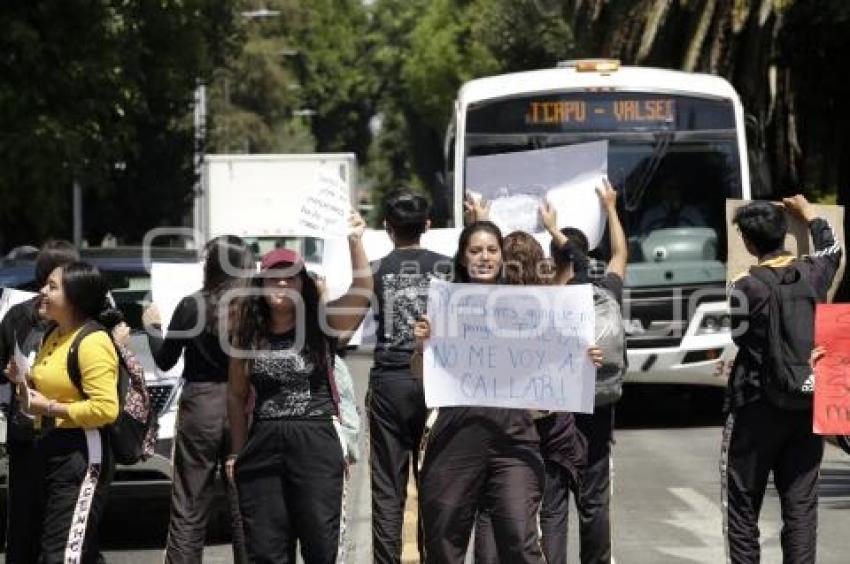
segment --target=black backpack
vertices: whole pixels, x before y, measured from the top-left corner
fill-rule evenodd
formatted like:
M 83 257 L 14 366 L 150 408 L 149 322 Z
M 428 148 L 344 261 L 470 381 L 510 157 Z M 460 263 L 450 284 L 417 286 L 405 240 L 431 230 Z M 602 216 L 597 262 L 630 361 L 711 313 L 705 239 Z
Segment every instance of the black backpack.
M 767 320 L 765 354 L 760 371 L 761 387 L 768 400 L 778 407 L 789 409 L 806 409 L 812 407 L 813 389 L 809 380 L 812 373 L 810 357 L 814 344 L 814 325 L 817 297 L 814 290 L 793 262 L 790 266 L 777 269 L 766 267 L 752 267 L 749 273 L 769 288 L 767 307 Z
M 109 335 L 117 352 L 119 369 L 118 384 L 119 413 L 117 419 L 107 427 L 110 446 L 115 462 L 125 465 L 130 465 L 144 460 L 153 455 L 157 433 L 157 421 L 146 386 L 143 368 L 130 350 L 112 340 L 111 333 L 99 324 L 91 321 L 86 323 L 76 336 L 69 350 L 67 361 L 67 369 L 71 380 L 83 396 L 87 397 L 82 387 L 82 377 L 79 365 L 79 345 L 86 336 L 99 331 L 104 331 Z

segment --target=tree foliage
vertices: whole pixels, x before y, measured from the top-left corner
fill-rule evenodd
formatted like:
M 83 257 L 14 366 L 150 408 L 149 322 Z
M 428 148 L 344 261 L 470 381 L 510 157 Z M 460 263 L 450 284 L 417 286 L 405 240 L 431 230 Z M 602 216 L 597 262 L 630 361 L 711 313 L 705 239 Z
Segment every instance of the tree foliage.
M 96 241 L 106 232 L 137 241 L 147 229 L 164 222 L 180 223 L 188 207 L 194 177 L 191 109 L 194 84 L 227 59 L 233 36 L 233 3 L 216 0 L 164 0 L 160 2 L 9 0 L 0 14 L 0 196 L 0 238 L 4 246 L 39 241 L 47 236 L 70 237 L 71 185 L 76 179 L 84 189 L 86 237 Z
M 379 0 L 373 4 L 376 42 L 395 47 L 394 53 L 377 53 L 388 77 L 393 82 L 380 89 L 379 111 L 383 119 L 383 127 L 375 142 L 370 169 L 375 175 L 376 222 L 380 217 L 380 203 L 384 194 L 396 185 L 411 185 L 433 195 L 439 194 L 440 173 L 444 165 L 442 143 L 451 114 L 452 103 L 460 86 L 467 80 L 485 75 L 550 66 L 572 52 L 572 33 L 568 23 L 539 10 L 535 2 L 515 0 L 441 0 L 409 2 Z M 434 203 L 437 210 L 436 225 L 443 225 L 448 216 L 448 203 L 436 198 Z
M 801 188 L 820 194 L 837 192 L 840 203 L 850 204 L 850 107 L 844 102 L 850 93 L 841 71 L 850 54 L 850 2 L 839 0 L 355 0 L 167 0 L 131 3 L 121 0 L 7 0 L 0 19 L 0 247 L 70 234 L 71 184 L 76 178 L 86 191 L 86 235 L 95 241 L 107 230 L 132 241 L 159 223 L 182 223 L 189 208 L 195 179 L 193 161 L 192 93 L 199 80 L 208 86 L 209 124 L 206 150 L 213 152 L 353 151 L 359 156 L 362 174 L 373 184 L 374 226 L 380 222 L 381 202 L 389 189 L 405 184 L 433 196 L 440 194 L 444 137 L 458 89 L 467 80 L 485 75 L 550 67 L 563 58 L 616 57 L 626 63 L 719 74 L 729 79 L 740 93 L 750 119 L 750 162 L 756 195 L 784 194 Z M 447 203 L 434 196 L 439 221 L 448 215 Z M 256 12 L 260 4 L 271 12 Z

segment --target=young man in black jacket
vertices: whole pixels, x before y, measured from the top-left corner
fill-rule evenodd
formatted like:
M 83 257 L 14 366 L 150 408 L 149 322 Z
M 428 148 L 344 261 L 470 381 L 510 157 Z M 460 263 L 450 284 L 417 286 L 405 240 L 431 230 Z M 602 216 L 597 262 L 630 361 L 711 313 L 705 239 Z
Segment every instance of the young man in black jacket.
M 772 310 L 769 305 L 772 289 L 752 269 L 734 280 L 730 289 L 733 339 L 739 348 L 730 376 L 726 408 L 727 418 L 721 451 L 721 484 L 724 531 L 728 561 L 735 563 L 756 563 L 760 561 L 758 521 L 769 473 L 773 473 L 782 508 L 783 527 L 781 541 L 785 563 L 814 563 L 816 559 L 817 493 L 818 474 L 823 452 L 823 439 L 812 432 L 812 407 L 810 399 L 793 407 L 780 399 L 770 383 L 770 348 L 768 329 Z M 734 219 L 748 251 L 758 258 L 759 267 L 768 267 L 764 274 L 781 275 L 792 268 L 807 282 L 818 301 L 824 301 L 840 262 L 841 249 L 829 224 L 815 215 L 812 207 L 802 195 L 783 200 L 786 210 L 808 224 L 814 241 L 814 255 L 796 258 L 783 248 L 787 225 L 782 208 L 767 202 L 752 202 L 737 210 Z
M 373 264 L 374 286 L 378 307 L 375 313 L 377 328 L 374 362 L 370 375 L 368 399 L 372 504 L 373 561 L 380 564 L 400 562 L 402 547 L 402 528 L 408 476 L 412 460 L 415 474 L 418 451 L 427 414 L 422 379 L 411 374 L 410 359 L 414 350 L 413 322 L 425 313 L 430 278 L 450 268 L 450 258 L 420 247 L 420 238 L 429 226 L 429 207 L 426 198 L 407 190 L 398 190 L 388 197 L 385 212 L 385 228 L 395 247 L 387 256 Z

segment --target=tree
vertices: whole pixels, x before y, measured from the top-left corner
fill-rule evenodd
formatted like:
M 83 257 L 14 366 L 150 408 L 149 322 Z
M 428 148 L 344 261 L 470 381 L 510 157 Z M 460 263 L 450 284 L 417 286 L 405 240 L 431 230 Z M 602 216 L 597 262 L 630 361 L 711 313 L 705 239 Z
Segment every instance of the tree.
M 375 35 L 398 51 L 377 54 L 382 73 L 396 82 L 381 87 L 379 107 L 384 118 L 382 131 L 376 140 L 372 170 L 377 172 L 375 208 L 380 211 L 383 196 L 395 185 L 410 184 L 430 194 L 438 208 L 435 226 L 443 225 L 448 216 L 447 202 L 440 202 L 440 173 L 444 166 L 442 142 L 451 114 L 452 103 L 462 82 L 481 76 L 553 65 L 573 51 L 572 34 L 568 23 L 539 10 L 535 3 L 519 0 L 439 0 L 404 3 L 389 0 L 374 3 Z M 380 212 L 373 219 L 380 219 Z
M 840 72 L 833 72 L 850 53 L 850 4 L 842 0 L 635 0 L 613 2 L 593 0 L 572 3 L 563 13 L 573 22 L 578 41 L 596 55 L 617 57 L 630 64 L 652 65 L 718 74 L 728 78 L 740 94 L 746 112 L 752 116 L 749 155 L 755 197 L 777 197 L 797 192 L 838 194 L 840 203 L 850 203 L 850 164 L 844 156 L 850 148 L 850 112 L 844 103 L 850 91 Z M 840 297 L 850 298 L 850 291 L 846 278 Z M 845 217 L 845 233 L 850 226 Z
M 86 237 L 97 241 L 107 231 L 127 240 L 140 240 L 145 231 L 163 221 L 181 223 L 191 201 L 191 191 L 195 180 L 192 159 L 194 144 L 191 116 L 192 94 L 197 81 L 209 76 L 215 66 L 222 64 L 234 42 L 234 1 L 191 0 L 142 3 L 113 0 L 63 2 L 10 0 L 0 14 L 0 132 L 0 238 L 5 246 L 39 241 L 49 236 L 70 237 L 71 184 L 76 180 L 84 187 Z
M 248 12 L 239 15 L 238 28 L 242 42 L 239 49 L 214 73 L 209 92 L 210 115 L 213 126 L 209 132 L 208 153 L 259 153 L 310 152 L 315 150 L 315 141 L 306 122 L 294 114 L 302 107 L 301 84 L 292 56 L 300 56 L 295 35 L 308 9 L 299 2 L 279 0 L 267 4 L 268 14 L 264 16 L 255 16 Z

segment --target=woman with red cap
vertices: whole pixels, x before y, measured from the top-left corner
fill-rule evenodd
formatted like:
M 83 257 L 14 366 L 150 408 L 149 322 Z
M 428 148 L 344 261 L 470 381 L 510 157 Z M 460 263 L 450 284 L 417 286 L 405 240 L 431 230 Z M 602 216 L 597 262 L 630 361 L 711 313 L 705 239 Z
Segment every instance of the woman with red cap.
M 227 466 L 237 485 L 249 559 L 255 563 L 295 563 L 296 544 L 300 543 L 303 560 L 309 564 L 341 561 L 344 531 L 343 512 L 346 464 L 333 369 L 336 338 L 357 328 L 367 310 L 372 289 L 372 275 L 361 240 L 365 223 L 355 212 L 350 219 L 349 245 L 354 276 L 348 292 L 333 302 L 322 304 L 315 280 L 308 275 L 301 255 L 287 249 L 277 249 L 263 256 L 260 274 L 254 278 L 252 289 L 240 304 L 229 373 L 228 404 L 233 449 Z M 256 394 L 250 431 L 244 406 L 252 385 Z

